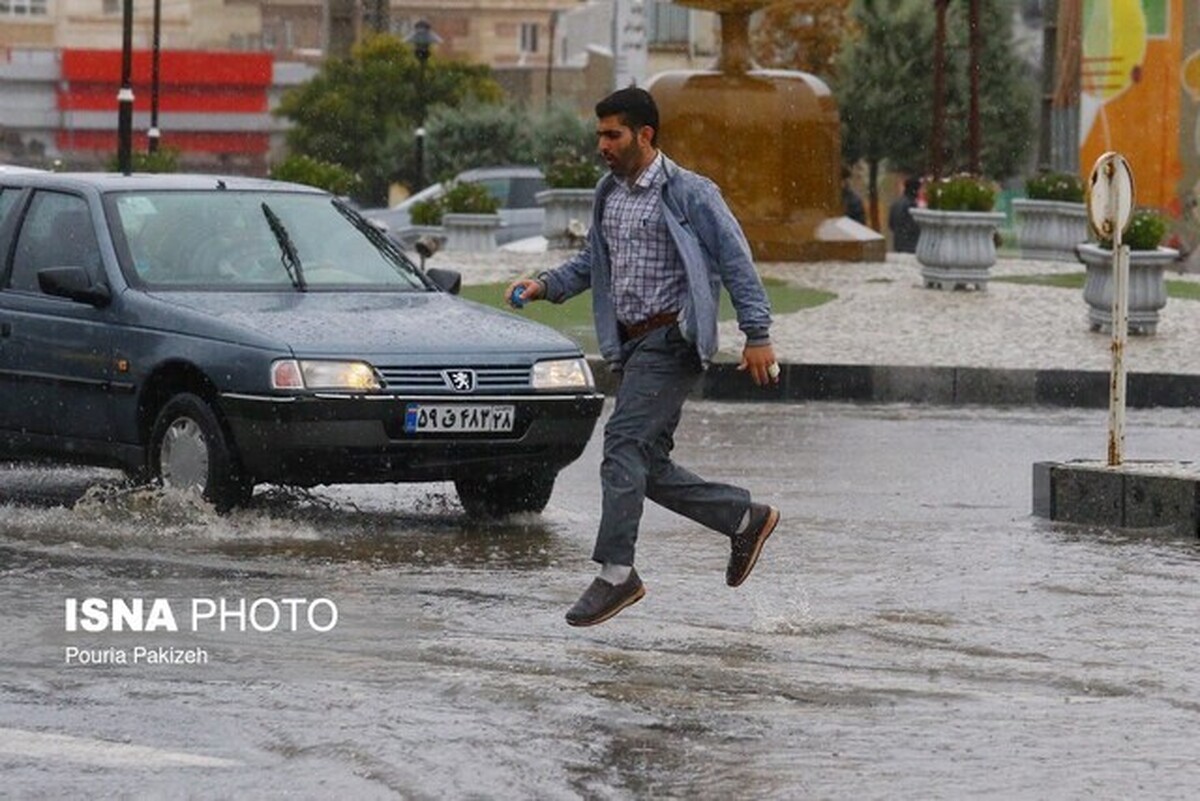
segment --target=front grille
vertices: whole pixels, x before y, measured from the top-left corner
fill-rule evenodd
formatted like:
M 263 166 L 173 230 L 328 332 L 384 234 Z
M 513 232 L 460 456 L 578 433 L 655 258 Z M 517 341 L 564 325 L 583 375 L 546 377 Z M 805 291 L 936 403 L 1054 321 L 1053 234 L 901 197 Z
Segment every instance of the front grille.
M 406 367 L 382 366 L 377 368 L 385 382 L 387 391 L 396 393 L 461 395 L 524 392 L 530 390 L 530 368 L 526 366 L 452 367 Z M 475 388 L 469 392 L 458 392 L 453 390 L 444 377 L 444 370 L 472 369 L 475 374 Z

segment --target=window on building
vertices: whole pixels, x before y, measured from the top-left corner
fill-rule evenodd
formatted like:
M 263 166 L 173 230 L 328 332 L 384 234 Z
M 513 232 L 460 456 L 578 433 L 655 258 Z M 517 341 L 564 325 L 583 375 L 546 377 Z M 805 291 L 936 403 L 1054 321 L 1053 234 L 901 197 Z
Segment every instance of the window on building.
M 652 45 L 686 45 L 689 40 L 689 9 L 665 0 L 648 0 L 645 6 L 647 29 L 647 44 Z
M 535 23 L 523 23 L 520 27 L 520 51 L 524 53 L 534 53 L 538 52 L 538 30 L 539 26 Z
M 48 0 L 0 0 L 0 15 L 11 16 L 46 16 Z

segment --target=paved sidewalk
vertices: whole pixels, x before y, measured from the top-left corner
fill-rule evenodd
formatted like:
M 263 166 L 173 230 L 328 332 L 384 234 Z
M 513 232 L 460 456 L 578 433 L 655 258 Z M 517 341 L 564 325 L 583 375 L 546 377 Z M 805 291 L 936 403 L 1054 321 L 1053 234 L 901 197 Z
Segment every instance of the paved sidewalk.
M 778 356 L 783 364 L 931 367 L 1045 371 L 1108 371 L 1111 365 L 1110 336 L 1089 331 L 1085 305 L 1079 290 L 991 281 L 986 292 L 926 290 L 913 256 L 892 253 L 884 263 L 760 263 L 760 273 L 836 293 L 837 299 L 815 308 L 777 316 L 771 331 Z M 1168 300 L 1155 336 L 1130 336 L 1126 363 L 1130 372 L 1200 376 L 1200 301 Z M 569 255 L 566 251 L 524 253 L 503 252 L 484 254 L 441 253 L 428 264 L 461 269 L 466 283 L 484 283 L 536 272 L 557 265 Z M 1002 258 L 992 269 L 992 277 L 1083 271 L 1083 265 Z M 735 359 L 743 341 L 733 321 L 721 325 L 722 358 Z M 1168 273 L 1168 277 L 1200 281 L 1200 275 Z

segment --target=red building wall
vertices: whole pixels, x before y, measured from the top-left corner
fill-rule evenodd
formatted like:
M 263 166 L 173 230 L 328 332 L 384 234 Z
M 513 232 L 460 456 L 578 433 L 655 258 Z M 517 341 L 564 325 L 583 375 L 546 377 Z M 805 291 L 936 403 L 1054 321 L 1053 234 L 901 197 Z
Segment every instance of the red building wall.
M 272 81 L 273 57 L 270 53 L 242 53 L 162 51 L 159 58 L 159 115 L 180 114 L 196 115 L 188 119 L 220 119 L 222 124 L 206 130 L 203 121 L 190 123 L 186 129 L 165 129 L 163 144 L 186 152 L 266 158 L 269 148 L 269 134 L 260 120 L 268 111 L 268 89 Z M 57 133 L 57 145 L 63 149 L 117 152 L 117 93 L 120 87 L 122 52 L 67 49 L 62 51 L 62 78 L 57 92 L 58 110 L 93 119 L 96 113 L 111 113 L 111 123 L 100 122 L 92 126 L 82 125 Z M 150 113 L 152 100 L 152 52 L 136 50 L 132 55 L 132 76 L 135 115 Z M 135 122 L 135 147 L 145 146 L 146 129 Z M 245 117 L 245 126 L 238 125 L 239 114 Z

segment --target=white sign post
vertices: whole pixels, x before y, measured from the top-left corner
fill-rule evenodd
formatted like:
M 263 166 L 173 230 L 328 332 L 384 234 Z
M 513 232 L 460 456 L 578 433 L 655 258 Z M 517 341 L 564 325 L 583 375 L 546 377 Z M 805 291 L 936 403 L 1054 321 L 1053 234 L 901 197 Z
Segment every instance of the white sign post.
M 1132 216 L 1135 195 L 1132 172 L 1126 159 L 1118 153 L 1108 151 L 1096 161 L 1089 179 L 1087 201 L 1089 222 L 1093 231 L 1101 240 L 1112 240 L 1113 264 L 1113 290 L 1111 318 L 1112 344 L 1112 367 L 1110 379 L 1110 403 L 1108 449 L 1108 467 L 1121 466 L 1123 458 L 1126 393 L 1126 373 L 1124 361 L 1128 323 L 1129 247 L 1122 243 L 1122 235 Z
M 646 11 L 644 0 L 616 0 L 614 7 L 613 26 L 614 88 L 619 89 L 634 85 L 644 85 L 646 80 L 647 62 L 647 31 Z

